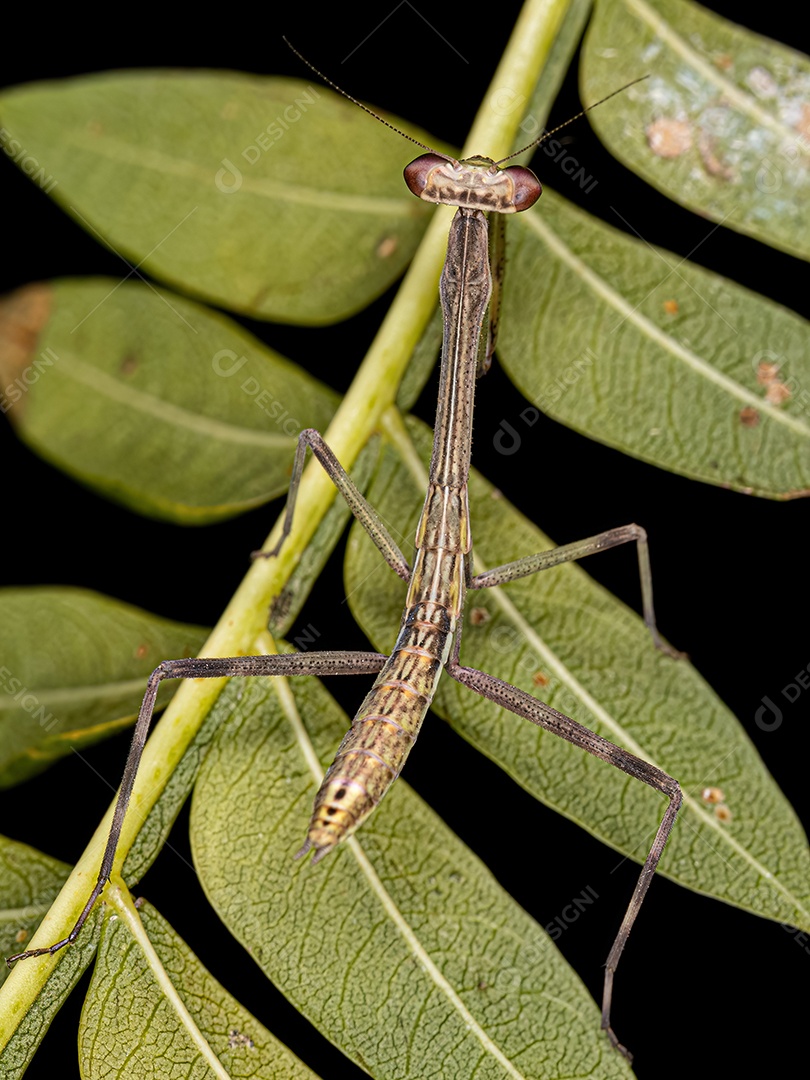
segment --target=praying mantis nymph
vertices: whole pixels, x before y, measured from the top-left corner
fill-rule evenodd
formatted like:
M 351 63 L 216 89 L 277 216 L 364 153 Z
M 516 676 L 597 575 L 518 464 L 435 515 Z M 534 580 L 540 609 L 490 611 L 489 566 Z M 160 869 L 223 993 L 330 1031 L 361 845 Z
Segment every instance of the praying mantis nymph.
M 97 881 L 73 929 L 64 940 L 11 957 L 9 962 L 53 952 L 74 941 L 107 883 L 161 682 L 166 679 L 260 676 L 376 674 L 375 682 L 361 705 L 318 792 L 300 857 L 313 850 L 316 863 L 367 820 L 398 776 L 417 737 L 443 671 L 475 693 L 565 739 L 664 794 L 669 801 L 607 961 L 601 1022 L 614 1046 L 628 1054 L 613 1032 L 610 1018 L 614 972 L 669 835 L 681 802 L 680 788 L 673 778 L 509 683 L 460 663 L 461 619 L 468 590 L 487 589 L 630 541 L 637 545 L 645 620 L 655 646 L 676 660 L 680 655 L 661 639 L 656 628 L 646 533 L 637 524 L 621 527 L 476 574 L 467 494 L 476 379 L 487 371 L 495 343 L 504 258 L 503 227 L 505 216 L 529 209 L 541 195 L 541 184 L 529 169 L 484 157 L 456 160 L 418 143 L 426 152 L 404 169 L 408 189 L 423 200 L 458 207 L 450 229 L 440 288 L 444 325 L 440 381 L 428 486 L 416 534 L 414 561 L 410 565 L 383 523 L 317 431 L 308 428 L 299 435 L 281 538 L 263 557 L 277 555 L 290 531 L 307 448 L 311 449 L 393 570 L 409 585 L 399 633 L 391 655 L 349 651 L 311 652 L 307 654 L 166 660 L 152 672 L 140 710 Z M 492 236 L 487 214 L 495 215 Z

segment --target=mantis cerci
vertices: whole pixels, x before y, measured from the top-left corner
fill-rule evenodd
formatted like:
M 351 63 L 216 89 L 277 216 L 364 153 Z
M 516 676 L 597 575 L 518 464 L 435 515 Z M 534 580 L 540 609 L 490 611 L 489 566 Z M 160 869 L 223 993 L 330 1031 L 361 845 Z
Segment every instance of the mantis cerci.
M 398 638 L 391 655 L 352 651 L 166 660 L 152 673 L 141 707 L 97 880 L 71 932 L 60 941 L 11 956 L 8 963 L 54 952 L 75 941 L 108 881 L 161 682 L 166 679 L 218 679 L 223 677 L 376 674 L 376 681 L 360 707 L 319 790 L 301 856 L 313 849 L 315 863 L 364 823 L 396 779 L 417 736 L 443 669 L 456 682 L 507 710 L 555 734 L 662 793 L 669 800 L 606 964 L 601 1023 L 614 1047 L 630 1056 L 612 1029 L 611 1012 L 614 973 L 681 805 L 681 791 L 675 779 L 506 681 L 460 663 L 461 621 L 467 590 L 484 590 L 629 542 L 636 543 L 645 619 L 653 644 L 675 661 L 681 656 L 660 638 L 655 621 L 646 533 L 636 525 L 620 527 L 476 574 L 467 496 L 475 382 L 487 370 L 494 342 L 503 265 L 503 217 L 530 208 L 541 195 L 540 183 L 529 169 L 478 156 L 459 161 L 411 139 L 427 151 L 404 170 L 410 192 L 429 202 L 458 207 L 450 231 L 440 290 L 444 324 L 440 381 L 428 489 L 416 535 L 414 564 L 408 564 L 392 535 L 315 429 L 300 433 L 282 532 L 266 558 L 278 556 L 291 529 L 308 446 L 393 570 L 409 585 Z M 493 214 L 492 237 L 486 214 Z

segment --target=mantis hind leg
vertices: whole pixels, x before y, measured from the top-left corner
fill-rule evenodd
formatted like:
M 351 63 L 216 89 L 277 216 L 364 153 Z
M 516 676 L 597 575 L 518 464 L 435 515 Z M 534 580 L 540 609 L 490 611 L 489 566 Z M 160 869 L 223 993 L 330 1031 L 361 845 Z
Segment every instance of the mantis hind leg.
M 665 795 L 669 801 L 646 858 L 626 912 L 606 962 L 602 1008 L 602 1026 L 614 1046 L 631 1061 L 632 1056 L 616 1037 L 610 1019 L 615 971 L 672 829 L 682 801 L 682 794 L 678 782 L 666 773 L 536 699 L 531 695 L 489 674 L 459 665 L 457 648 L 446 669 L 453 679 L 486 698 L 610 764 Z

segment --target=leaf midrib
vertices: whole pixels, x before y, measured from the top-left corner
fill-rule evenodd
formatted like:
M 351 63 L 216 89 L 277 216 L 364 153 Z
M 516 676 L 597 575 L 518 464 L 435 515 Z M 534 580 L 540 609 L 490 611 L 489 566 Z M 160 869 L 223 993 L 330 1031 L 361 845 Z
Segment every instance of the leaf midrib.
M 810 436 L 810 426 L 795 416 L 780 409 L 736 382 L 670 336 L 635 308 L 577 255 L 566 244 L 547 224 L 540 213 L 532 211 L 521 215 L 520 224 L 536 233 L 540 240 L 589 287 L 597 297 L 603 301 L 665 352 L 683 363 L 708 382 L 712 382 L 731 397 L 767 415 L 770 419 L 804 437 Z
M 725 99 L 735 105 L 740 112 L 748 116 L 762 126 L 771 129 L 781 140 L 791 140 L 797 145 L 801 144 L 796 132 L 770 113 L 760 107 L 754 100 L 698 54 L 645 0 L 624 0 L 627 8 L 652 28 L 665 44 L 685 60 L 708 81 L 718 87 Z
M 111 905 L 128 930 L 134 945 L 139 948 L 165 1001 L 177 1019 L 178 1023 L 213 1074 L 221 1080 L 233 1080 L 230 1071 L 226 1069 L 215 1050 L 194 1019 L 176 985 L 173 977 L 167 970 L 160 958 L 137 912 L 134 902 L 123 887 L 116 884 L 108 889 L 105 895 L 106 902 Z M 137 1045 L 133 1045 L 129 1055 L 134 1058 L 137 1052 Z
M 80 360 L 74 355 L 64 355 L 60 356 L 60 370 L 76 381 L 92 389 L 100 395 L 179 428 L 183 428 L 210 439 L 237 444 L 287 450 L 295 446 L 296 440 L 290 436 L 234 425 L 223 421 L 193 413 L 182 407 L 130 386 L 126 386 L 99 368 Z
M 75 703 L 82 704 L 88 696 L 93 698 L 106 697 L 117 697 L 121 695 L 142 691 L 145 685 L 145 676 L 128 680 L 107 682 L 97 684 L 85 684 L 75 687 L 54 687 L 40 690 L 36 684 L 27 688 L 30 693 L 35 693 L 39 704 L 48 706 L 61 704 L 65 705 Z M 20 708 L 20 704 L 11 696 L 1 696 L 0 701 L 0 713 Z
M 310 187 L 299 182 L 293 184 L 250 175 L 247 165 L 241 172 L 240 192 L 247 192 L 280 202 L 337 211 L 342 214 L 359 214 L 413 219 L 412 199 L 376 196 L 372 193 L 352 194 Z M 135 145 L 108 135 L 99 138 L 80 131 L 72 131 L 65 139 L 65 145 L 116 163 L 152 171 L 162 175 L 167 174 L 195 180 L 207 190 L 213 188 L 214 171 L 210 165 L 198 164 L 143 145 Z

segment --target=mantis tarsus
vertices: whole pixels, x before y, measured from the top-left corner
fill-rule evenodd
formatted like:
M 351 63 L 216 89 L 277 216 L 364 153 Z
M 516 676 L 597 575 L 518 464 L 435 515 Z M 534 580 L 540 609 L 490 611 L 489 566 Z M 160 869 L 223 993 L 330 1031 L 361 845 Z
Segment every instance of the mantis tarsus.
M 457 682 L 624 771 L 666 795 L 669 801 L 606 965 L 601 1024 L 615 1047 L 627 1054 L 610 1026 L 613 974 L 674 822 L 682 798 L 676 780 L 508 683 L 460 663 L 460 623 L 467 590 L 490 588 L 633 540 L 638 548 L 644 618 L 656 646 L 675 658 L 679 655 L 661 640 L 656 629 L 646 534 L 636 524 L 617 528 L 587 539 L 533 555 L 479 574 L 474 574 L 467 497 L 475 380 L 488 369 L 498 312 L 490 311 L 490 334 L 485 348 L 483 332 L 490 303 L 494 308 L 503 273 L 503 215 L 528 209 L 540 196 L 540 181 L 527 169 L 477 157 L 459 161 L 428 150 L 404 170 L 409 190 L 426 201 L 458 206 L 449 237 L 440 291 L 444 322 L 441 375 L 428 488 L 416 536 L 414 564 L 411 568 L 382 522 L 316 430 L 304 430 L 299 437 L 281 538 L 266 557 L 276 556 L 289 533 L 308 446 L 394 571 L 409 584 L 398 640 L 391 654 L 341 651 L 295 655 L 167 660 L 153 672 L 140 710 L 97 881 L 72 931 L 62 941 L 10 957 L 10 961 L 54 952 L 75 940 L 109 878 L 160 684 L 164 679 L 248 676 L 376 674 L 375 680 L 320 787 L 301 856 L 312 848 L 316 862 L 363 823 L 396 779 L 418 734 L 443 668 Z M 490 238 L 486 212 L 495 212 L 494 239 Z

